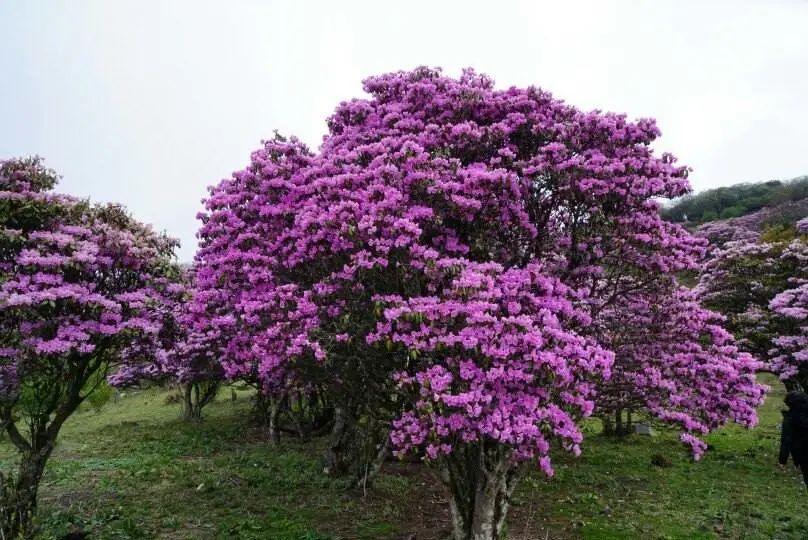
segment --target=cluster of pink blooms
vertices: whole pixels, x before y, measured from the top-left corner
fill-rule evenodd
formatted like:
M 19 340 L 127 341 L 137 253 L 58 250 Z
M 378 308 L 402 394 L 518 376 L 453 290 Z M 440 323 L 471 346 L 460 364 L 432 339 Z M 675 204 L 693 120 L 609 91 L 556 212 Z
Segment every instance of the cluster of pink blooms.
M 422 364 L 416 361 L 396 376 L 403 386 L 414 388 L 414 408 L 395 421 L 392 440 L 402 454 L 413 447 L 425 446 L 429 458 L 451 452 L 453 441 L 470 442 L 484 437 L 509 447 L 517 459 L 536 458 L 545 472 L 552 474 L 549 458 L 550 440 L 556 439 L 577 456 L 583 437 L 577 426 L 577 419 L 591 414 L 594 406 L 595 381 L 608 376 L 613 359 L 611 352 L 604 350 L 593 340 L 577 333 L 573 328 L 589 326 L 589 316 L 576 307 L 577 296 L 558 280 L 547 276 L 538 264 L 530 264 L 524 269 L 504 269 L 497 263 L 468 263 L 458 275 L 449 277 L 440 272 L 429 277 L 438 281 L 448 279 L 449 283 L 441 295 L 404 299 L 398 296 L 384 297 L 384 320 L 367 339 L 372 342 L 388 339 L 415 355 L 426 355 L 431 361 Z
M 795 230 L 800 234 L 808 233 L 808 218 L 802 217 L 808 215 L 808 198 L 796 201 L 790 201 L 769 207 L 735 218 L 712 221 L 701 225 L 694 230 L 695 235 L 709 240 L 711 249 L 718 248 L 729 242 L 740 242 L 753 243 L 759 240 L 762 232 L 770 225 L 775 224 L 794 223 Z
M 782 292 L 773 298 L 768 306 L 772 311 L 783 318 L 785 327 L 781 334 L 773 339 L 773 347 L 771 351 L 771 369 L 779 374 L 782 379 L 786 380 L 798 378 L 804 379 L 808 368 L 808 319 L 808 282 L 803 281 L 799 286 Z
M 703 265 L 696 291 L 702 301 L 727 315 L 742 314 L 750 309 L 765 308 L 782 280 L 788 278 L 789 269 L 780 264 L 782 247 L 773 243 L 736 241 L 726 243 L 721 247 L 712 251 L 711 256 Z M 778 276 L 777 283 L 773 283 L 767 276 Z
M 121 387 L 139 384 L 142 380 L 159 381 L 168 380 L 183 384 L 201 381 L 217 381 L 223 379 L 223 370 L 220 362 L 221 330 L 214 322 L 193 312 L 198 306 L 193 300 L 194 291 L 193 269 L 184 269 L 168 287 L 172 294 L 164 296 L 161 302 L 153 305 L 152 314 L 161 324 L 161 331 L 156 340 L 134 343 L 123 351 L 120 367 L 107 378 L 113 386 Z
M 760 236 L 760 230 L 751 226 L 746 226 L 742 223 L 737 223 L 741 218 L 727 220 L 713 221 L 699 226 L 694 232 L 695 235 L 708 240 L 712 248 L 720 247 L 729 242 L 743 241 L 746 242 L 757 242 Z
M 447 454 L 465 442 L 486 438 L 511 448 L 515 459 L 540 458 L 543 469 L 551 471 L 547 450 L 554 440 L 576 453 L 582 440 L 574 419 L 591 412 L 596 384 L 609 376 L 612 353 L 594 339 L 590 309 L 625 294 L 623 274 L 664 275 L 695 267 L 706 242 L 659 218 L 657 197 L 677 197 L 688 192 L 687 171 L 669 155 L 656 156 L 649 145 L 660 133 L 652 120 L 629 121 L 621 115 L 579 111 L 537 88 L 496 90 L 491 80 L 468 70 L 457 80 L 425 68 L 370 78 L 363 84 L 370 97 L 342 103 L 328 120 L 329 132 L 316 154 L 295 139 L 274 138 L 253 154 L 250 165 L 211 189 L 201 221 L 194 313 L 222 330 L 224 369 L 229 377 L 259 378 L 268 389 L 318 367 L 329 370 L 332 387 L 386 363 L 386 377 L 397 382 L 400 394 L 412 397 L 395 423 L 393 439 L 401 451 L 421 445 L 432 458 Z M 727 398 L 747 401 L 707 413 L 695 409 L 716 405 L 688 387 L 697 364 L 735 353 L 718 345 L 691 355 L 679 371 L 686 379 L 671 410 L 688 411 L 699 424 L 687 428 L 700 433 L 732 418 L 753 424 L 747 405 L 759 400 L 759 388 Z M 703 384 L 704 391 L 738 387 L 755 365 L 741 356 L 732 370 L 703 368 L 698 374 L 715 379 Z

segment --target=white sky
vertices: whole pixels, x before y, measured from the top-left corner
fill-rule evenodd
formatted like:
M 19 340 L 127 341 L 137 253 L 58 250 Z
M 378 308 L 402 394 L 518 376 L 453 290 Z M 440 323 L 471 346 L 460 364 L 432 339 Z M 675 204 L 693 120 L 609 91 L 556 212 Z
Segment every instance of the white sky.
M 59 190 L 100 201 L 122 201 L 139 218 L 182 239 L 181 260 L 191 260 L 195 247 L 196 215 L 206 187 L 247 164 L 250 152 L 275 130 L 296 135 L 316 148 L 325 130 L 324 120 L 340 100 L 361 95 L 361 80 L 368 75 L 423 65 L 441 66 L 452 76 L 468 65 L 495 78 L 499 87 L 535 84 L 584 109 L 596 108 L 658 118 L 663 135 L 656 148 L 673 152 L 695 170 L 691 178 L 696 190 L 739 182 L 808 175 L 808 0 L 712 1 L 708 0 L 464 2 L 418 1 L 169 1 L 92 1 L 0 0 L 0 157 L 39 154 L 64 177 Z

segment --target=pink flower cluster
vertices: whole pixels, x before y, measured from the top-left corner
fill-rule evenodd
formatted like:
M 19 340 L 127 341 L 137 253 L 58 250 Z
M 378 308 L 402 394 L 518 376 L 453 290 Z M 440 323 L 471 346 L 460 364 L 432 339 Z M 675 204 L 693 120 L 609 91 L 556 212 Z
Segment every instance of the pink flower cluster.
M 768 306 L 773 312 L 782 317 L 784 327 L 782 333 L 773 339 L 773 347 L 771 351 L 771 368 L 780 375 L 782 379 L 787 380 L 796 378 L 808 371 L 808 306 L 808 283 L 804 282 L 798 287 L 784 291 L 775 296 Z
M 573 329 L 587 327 L 590 317 L 576 307 L 577 296 L 557 279 L 546 276 L 538 264 L 530 264 L 524 269 L 504 269 L 496 263 L 469 263 L 451 279 L 439 272 L 432 279 L 450 281 L 440 295 L 415 298 L 385 297 L 384 319 L 367 339 L 374 344 L 390 338 L 399 354 L 411 355 L 414 360 L 396 375 L 401 386 L 412 391 L 413 409 L 394 422 L 393 441 L 401 453 L 422 445 L 431 459 L 452 451 L 452 446 L 485 438 L 509 447 L 517 459 L 536 458 L 548 474 L 552 474 L 549 458 L 550 441 L 555 440 L 577 455 L 583 438 L 576 421 L 593 413 L 595 382 L 609 375 L 613 354 Z M 430 361 L 417 362 L 421 354 Z
M 166 379 L 182 384 L 200 381 L 218 381 L 224 377 L 221 363 L 222 333 L 221 321 L 209 319 L 194 312 L 198 305 L 193 301 L 194 289 L 193 269 L 184 269 L 167 288 L 168 294 L 164 295 L 160 303 L 153 304 L 152 311 L 161 324 L 161 331 L 155 340 L 134 344 L 123 351 L 122 364 L 108 379 L 111 384 L 118 387 L 134 385 L 144 380 L 160 381 Z

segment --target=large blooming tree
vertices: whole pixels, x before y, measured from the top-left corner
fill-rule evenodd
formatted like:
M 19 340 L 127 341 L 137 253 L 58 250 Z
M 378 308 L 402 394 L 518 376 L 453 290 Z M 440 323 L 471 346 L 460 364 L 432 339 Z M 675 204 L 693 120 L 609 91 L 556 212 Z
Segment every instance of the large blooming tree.
M 660 133 L 652 120 L 628 121 L 623 115 L 581 112 L 537 88 L 497 90 L 489 78 L 467 71 L 457 80 L 425 68 L 370 78 L 363 85 L 371 97 L 342 103 L 328 120 L 329 132 L 316 154 L 295 139 L 275 138 L 253 154 L 250 165 L 212 189 L 201 217 L 198 286 L 203 309 L 230 335 L 223 365 L 230 376 L 258 377 L 270 393 L 306 384 L 324 388 L 336 411 L 330 446 L 334 455 L 348 447 L 384 449 L 389 440 L 399 453 L 416 448 L 441 467 L 451 492 L 454 538 L 502 538 L 508 501 L 523 462 L 535 462 L 550 474 L 552 448 L 578 453 L 582 439 L 576 420 L 592 413 L 597 385 L 609 376 L 614 354 L 596 340 L 601 313 L 639 287 L 648 287 L 658 276 L 693 269 L 704 243 L 659 217 L 657 197 L 676 197 L 688 192 L 687 171 L 668 154 L 656 156 L 649 145 Z M 380 437 L 374 444 L 350 444 L 354 433 Z
M 42 167 L 38 159 L 1 161 L 0 165 L 0 334 L 0 426 L 19 452 L 19 469 L 0 479 L 0 531 L 4 538 L 31 537 L 38 486 L 62 425 L 122 358 L 150 348 L 164 330 L 164 305 L 182 290 L 173 284 L 178 272 L 172 260 L 176 242 L 131 219 L 119 205 L 95 205 L 51 192 L 57 180 L 54 174 Z

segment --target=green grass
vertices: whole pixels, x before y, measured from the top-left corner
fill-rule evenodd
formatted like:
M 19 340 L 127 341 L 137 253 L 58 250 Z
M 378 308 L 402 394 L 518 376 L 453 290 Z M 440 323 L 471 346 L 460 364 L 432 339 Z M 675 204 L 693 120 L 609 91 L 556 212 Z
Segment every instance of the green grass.
M 518 494 L 519 512 L 526 514 L 533 508 L 553 531 L 563 529 L 572 537 L 603 540 L 630 539 L 786 539 L 803 540 L 808 538 L 808 514 L 805 510 L 808 494 L 797 471 L 791 466 L 781 472 L 776 465 L 784 388 L 775 378 L 763 377 L 764 381 L 772 386 L 772 391 L 759 411 L 760 423 L 753 431 L 730 425 L 707 438 L 712 448 L 697 464 L 692 461 L 677 442 L 675 434 L 668 433 L 652 438 L 636 435 L 623 439 L 606 438 L 595 433 L 595 426 L 587 426 L 592 431 L 586 439 L 584 454 L 579 461 L 567 460 L 556 466 L 556 477 L 549 482 L 533 475 Z M 670 467 L 653 466 L 650 457 L 658 453 L 670 460 Z
M 76 529 L 91 531 L 93 539 L 232 539 L 331 540 L 403 538 L 417 531 L 419 540 L 439 537 L 447 508 L 433 471 L 419 466 L 392 465 L 368 495 L 347 491 L 342 483 L 325 478 L 320 470 L 321 440 L 305 446 L 287 438 L 281 449 L 274 449 L 244 423 L 249 399 L 242 393 L 236 402 L 224 398 L 209 406 L 205 422 L 192 426 L 179 420 L 178 405 L 165 405 L 165 392 L 151 390 L 132 393 L 96 413 L 90 409 L 77 413 L 65 427 L 43 483 L 39 519 L 43 538 L 53 538 Z M 803 539 L 808 538 L 808 494 L 792 466 L 781 472 L 775 465 L 783 388 L 778 383 L 760 411 L 761 424 L 751 432 L 731 425 L 708 438 L 713 448 L 698 464 L 690 460 L 673 433 L 613 440 L 597 434 L 598 426 L 588 423 L 583 457 L 575 459 L 560 456 L 555 460 L 556 476 L 550 480 L 533 471 L 517 491 L 511 517 L 512 539 Z M 8 467 L 14 454 L 6 441 L 0 439 L 0 459 Z M 654 453 L 667 457 L 671 466 L 658 467 L 650 463 Z

